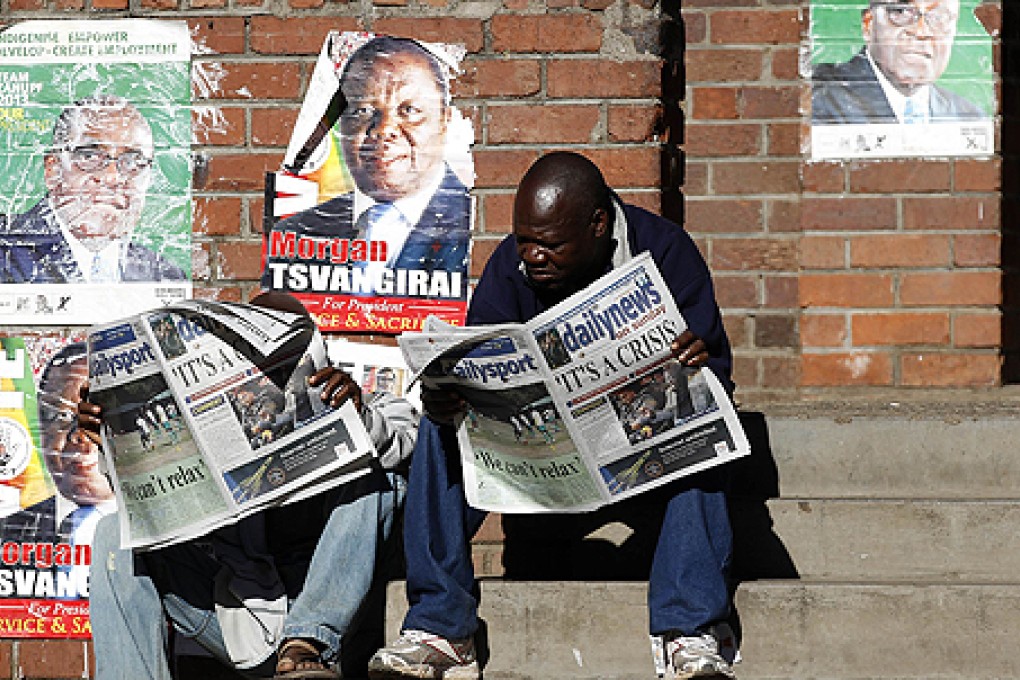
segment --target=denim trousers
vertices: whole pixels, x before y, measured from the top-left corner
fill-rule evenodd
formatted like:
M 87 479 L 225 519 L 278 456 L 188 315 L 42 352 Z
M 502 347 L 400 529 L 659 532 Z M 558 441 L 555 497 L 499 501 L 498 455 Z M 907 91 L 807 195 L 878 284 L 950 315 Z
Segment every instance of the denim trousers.
M 95 651 L 97 680 L 172 680 L 167 654 L 169 635 L 167 619 L 180 635 L 190 638 L 227 666 L 231 663 L 212 604 L 213 574 L 209 569 L 180 569 L 180 581 L 171 592 L 160 592 L 148 576 L 135 575 L 133 553 L 120 548 L 118 516 L 111 515 L 101 519 L 94 539 L 90 594 L 90 613 Z M 300 593 L 291 601 L 283 631 L 283 639 L 298 637 L 314 639 L 326 647 L 322 657 L 331 662 L 339 658 L 342 638 L 347 634 L 371 588 L 405 492 L 405 480 L 397 474 L 386 473 L 387 482 L 369 492 L 340 497 L 316 546 Z
M 422 418 L 414 451 L 405 509 L 404 539 L 409 607 L 402 628 L 422 630 L 453 640 L 472 636 L 478 625 L 479 586 L 474 578 L 470 542 L 487 514 L 466 505 L 455 432 L 452 427 L 439 426 L 427 418 Z M 724 492 L 711 486 L 701 489 L 697 481 L 680 480 L 669 487 L 670 493 L 650 570 L 648 593 L 650 634 L 676 633 L 694 635 L 727 618 L 731 607 L 728 576 L 732 550 L 732 535 Z

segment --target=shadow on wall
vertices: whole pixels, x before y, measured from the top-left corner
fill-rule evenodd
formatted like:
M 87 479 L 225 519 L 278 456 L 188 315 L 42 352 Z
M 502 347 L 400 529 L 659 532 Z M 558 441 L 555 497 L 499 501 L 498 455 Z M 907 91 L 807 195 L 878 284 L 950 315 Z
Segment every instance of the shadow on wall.
M 648 576 L 666 505 L 675 490 L 670 486 L 639 495 L 627 503 L 610 505 L 591 513 L 555 515 L 505 515 L 502 519 L 505 536 L 504 555 L 505 578 L 515 580 L 645 581 Z M 727 488 L 734 536 L 733 570 L 734 584 L 747 580 L 799 578 L 798 572 L 781 539 L 775 534 L 766 501 L 779 495 L 778 471 L 771 450 L 764 415 L 757 412 L 743 412 L 739 416 L 751 444 L 751 455 L 703 475 L 702 484 L 707 487 L 723 485 Z
M 1002 158 L 1001 201 L 1002 247 L 1001 254 L 1003 302 L 1001 330 L 1004 360 L 1002 379 L 1004 383 L 1020 384 L 1020 5 L 1015 2 L 1002 2 L 1001 68 L 1001 140 Z

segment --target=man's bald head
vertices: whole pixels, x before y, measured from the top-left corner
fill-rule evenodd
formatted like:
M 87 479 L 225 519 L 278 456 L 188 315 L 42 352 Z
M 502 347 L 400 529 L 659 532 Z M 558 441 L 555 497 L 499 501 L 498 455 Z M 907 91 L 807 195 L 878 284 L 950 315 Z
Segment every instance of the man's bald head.
M 591 161 L 575 153 L 555 152 L 542 157 L 530 168 L 520 182 L 514 204 L 514 233 L 517 243 L 517 250 L 530 283 L 548 301 L 555 301 L 581 289 L 602 275 L 608 267 L 612 250 L 612 229 L 614 214 L 612 195 L 600 171 Z

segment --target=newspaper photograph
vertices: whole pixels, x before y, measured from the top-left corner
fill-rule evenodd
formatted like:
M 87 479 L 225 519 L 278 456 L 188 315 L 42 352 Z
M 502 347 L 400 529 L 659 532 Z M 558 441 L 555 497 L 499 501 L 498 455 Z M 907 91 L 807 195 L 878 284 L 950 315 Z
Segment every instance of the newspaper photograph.
M 670 344 L 687 327 L 653 261 L 645 254 L 526 323 L 447 329 L 443 324 L 427 323 L 423 332 L 403 334 L 398 340 L 410 367 L 426 387 L 456 390 L 470 406 L 458 429 L 468 503 L 480 509 L 501 512 L 588 511 L 748 454 L 749 445 L 727 393 L 711 370 L 685 368 L 671 355 Z
M 7 324 L 84 325 L 110 321 L 191 296 L 191 41 L 187 22 L 137 19 L 112 20 L 45 20 L 14 23 L 0 32 L 0 300 L 0 321 Z
M 334 411 L 321 401 L 319 389 L 309 385 L 308 379 L 328 362 L 323 341 L 310 318 L 246 305 L 194 301 L 156 310 L 124 321 L 92 328 L 89 337 L 90 398 L 103 409 L 104 452 L 121 509 L 121 528 L 124 547 L 151 548 L 190 539 L 270 505 L 298 500 L 363 472 L 374 450 L 358 414 L 349 402 Z
M 416 410 L 421 411 L 420 390 L 418 383 L 412 383 L 412 374 L 405 362 L 399 347 L 352 341 L 340 336 L 330 336 L 325 339 L 328 356 L 332 365 L 348 373 L 358 384 L 366 394 L 378 391 L 385 392 L 406 399 Z

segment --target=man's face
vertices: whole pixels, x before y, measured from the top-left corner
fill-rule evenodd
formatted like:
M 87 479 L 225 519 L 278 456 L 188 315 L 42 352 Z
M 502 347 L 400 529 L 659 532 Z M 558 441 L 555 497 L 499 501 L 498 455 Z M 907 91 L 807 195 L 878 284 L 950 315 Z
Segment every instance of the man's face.
M 348 105 L 341 117 L 341 135 L 344 158 L 360 191 L 377 201 L 393 201 L 418 192 L 441 171 L 449 112 L 426 56 L 413 53 L 396 53 L 377 57 L 371 63 L 357 62 L 347 73 L 342 87 Z
M 150 128 L 134 109 L 122 108 L 81 109 L 79 115 L 71 119 L 67 143 L 46 155 L 44 166 L 45 181 L 52 206 L 60 221 L 91 250 L 98 251 L 113 241 L 129 236 L 139 219 L 150 180 L 153 146 Z
M 601 243 L 602 237 L 608 227 L 606 212 L 600 209 L 591 214 L 578 214 L 569 209 L 570 200 L 557 196 L 539 198 L 538 205 L 554 206 L 550 209 L 539 211 L 535 209 L 536 202 L 519 197 L 514 204 L 514 233 L 517 243 L 517 251 L 529 281 L 539 294 L 551 300 L 560 299 L 582 288 L 603 274 L 606 265 L 605 251 Z M 554 188 L 538 190 L 556 193 Z
M 945 70 L 950 58 L 959 14 L 959 0 L 907 0 L 900 2 L 881 2 L 866 10 L 863 17 L 863 35 L 871 56 L 893 85 L 908 95 L 920 87 L 936 82 Z
M 80 506 L 94 505 L 104 501 L 113 499 L 114 495 L 107 479 L 99 470 L 99 450 L 88 438 L 75 430 L 77 404 L 81 385 L 85 383 L 88 377 L 86 361 L 82 358 L 73 363 L 52 368 L 48 387 L 52 390 L 39 393 L 40 437 L 41 447 L 48 468 L 60 493 Z

